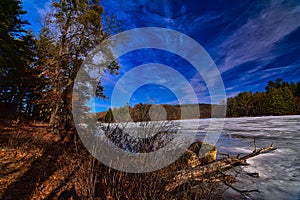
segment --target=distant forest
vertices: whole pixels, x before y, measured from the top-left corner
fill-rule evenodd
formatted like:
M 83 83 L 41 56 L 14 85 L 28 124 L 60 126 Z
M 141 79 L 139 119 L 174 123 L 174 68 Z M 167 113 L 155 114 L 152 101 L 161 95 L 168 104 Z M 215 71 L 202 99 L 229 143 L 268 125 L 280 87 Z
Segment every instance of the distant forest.
M 287 115 L 300 114 L 300 81 L 296 83 L 290 82 L 285 82 L 280 77 L 274 81 L 269 81 L 263 92 L 259 92 L 253 93 L 252 91 L 239 93 L 237 96 L 227 99 L 227 111 L 226 116 L 229 117 L 258 116 L 281 115 Z M 123 107 L 110 109 L 106 112 L 98 113 L 97 116 L 100 121 L 109 122 L 120 121 L 130 119 L 126 115 L 129 109 L 130 116 L 133 121 L 151 121 L 150 108 L 156 105 L 139 103 L 131 107 L 128 104 Z M 199 116 L 192 113 L 196 105 L 160 105 L 164 108 L 166 116 L 162 119 L 173 120 L 177 120 L 182 119 L 181 112 L 181 108 L 187 109 L 191 110 L 191 117 L 185 117 L 184 119 L 197 118 L 210 118 L 212 105 L 208 104 L 199 104 Z M 123 119 L 115 120 L 113 116 L 123 117 Z M 213 105 L 220 108 L 225 105 Z
M 253 93 L 252 91 L 248 92 L 243 92 L 239 93 L 236 97 L 229 98 L 227 101 L 227 116 L 230 117 L 255 116 L 281 115 L 300 114 L 300 81 L 296 83 L 290 82 L 285 82 L 280 77 L 274 81 L 269 81 L 263 92 L 259 92 Z
M 155 116 L 151 116 L 151 109 L 159 105 L 145 104 L 140 103 L 130 107 L 127 103 L 127 105 L 123 107 L 110 109 L 106 112 L 97 113 L 98 120 L 105 122 L 116 122 L 128 121 L 132 120 L 136 122 L 141 121 L 147 121 L 166 120 L 164 119 L 171 120 L 178 120 L 182 119 L 181 111 L 182 109 L 190 111 L 183 119 L 206 118 L 211 118 L 211 104 L 199 104 L 199 113 L 194 107 L 198 105 L 169 105 L 165 104 L 161 105 L 165 111 L 165 113 L 160 113 L 160 110 L 157 111 L 153 110 Z M 167 116 L 158 116 L 165 114 Z M 128 109 L 130 115 L 128 117 Z M 220 104 L 216 106 L 221 106 Z M 155 117 L 153 118 L 150 117 Z

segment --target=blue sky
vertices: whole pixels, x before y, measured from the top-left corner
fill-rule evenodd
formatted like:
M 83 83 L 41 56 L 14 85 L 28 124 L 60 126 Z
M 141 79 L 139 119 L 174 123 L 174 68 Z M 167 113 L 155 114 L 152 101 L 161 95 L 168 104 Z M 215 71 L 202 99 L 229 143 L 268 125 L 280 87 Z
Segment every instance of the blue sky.
M 273 80 L 280 77 L 287 81 L 292 81 L 296 82 L 300 80 L 300 2 L 291 0 L 287 1 L 279 0 L 270 1 L 262 0 L 254 1 L 250 0 L 232 1 L 164 0 L 105 0 L 101 2 L 107 14 L 114 14 L 121 23 L 118 32 L 143 27 L 159 27 L 172 29 L 187 35 L 195 40 L 204 47 L 216 64 L 221 74 L 225 86 L 227 97 L 234 96 L 242 91 L 262 91 L 269 80 Z M 119 58 L 121 67 L 119 76 L 106 74 L 102 80 L 105 87 L 105 93 L 110 97 L 115 85 L 121 77 L 134 67 L 149 63 L 160 63 L 171 67 L 183 75 L 193 88 L 197 95 L 199 103 L 210 103 L 210 97 L 204 80 L 190 63 L 176 55 L 169 52 L 152 49 L 145 49 L 129 53 Z M 141 87 L 132 94 L 130 101 L 131 105 L 140 102 L 148 102 L 176 104 L 176 96 L 164 84 L 167 75 L 161 72 L 160 83 L 145 85 Z M 24 10 L 28 11 L 26 17 L 31 23 L 31 27 L 37 35 L 40 27 L 38 23 L 41 14 L 48 10 L 49 0 L 23 0 Z M 110 100 L 95 100 L 96 111 L 106 110 L 109 106 L 119 106 L 111 104 Z M 177 87 L 183 87 L 179 83 Z M 184 87 L 181 92 L 185 92 Z

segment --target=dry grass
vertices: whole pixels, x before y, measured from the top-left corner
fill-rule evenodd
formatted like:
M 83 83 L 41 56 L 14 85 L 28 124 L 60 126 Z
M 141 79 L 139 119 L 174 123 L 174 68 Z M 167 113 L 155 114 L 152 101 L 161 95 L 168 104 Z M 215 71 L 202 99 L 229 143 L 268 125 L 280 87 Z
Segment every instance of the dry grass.
M 0 164 L 0 199 L 97 199 L 114 200 L 157 199 L 221 199 L 221 193 L 218 183 L 210 182 L 192 181 L 179 187 L 175 190 L 171 192 L 164 191 L 167 183 L 168 177 L 172 177 L 178 166 L 175 164 L 155 172 L 139 174 L 135 174 L 122 172 L 112 169 L 103 165 L 94 159 L 85 149 L 77 138 L 74 143 L 64 144 L 59 142 L 59 137 L 49 132 L 45 126 L 27 126 L 23 125 L 14 127 L 0 126 Z

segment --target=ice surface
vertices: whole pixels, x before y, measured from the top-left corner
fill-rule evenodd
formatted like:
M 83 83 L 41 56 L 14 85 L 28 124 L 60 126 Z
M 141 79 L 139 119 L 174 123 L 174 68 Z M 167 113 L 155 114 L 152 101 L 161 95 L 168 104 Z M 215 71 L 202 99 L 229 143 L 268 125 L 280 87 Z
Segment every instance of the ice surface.
M 241 174 L 240 181 L 234 185 L 241 189 L 258 189 L 261 193 L 251 193 L 249 197 L 251 199 L 300 199 L 300 116 L 273 116 L 269 117 L 260 117 L 230 118 L 226 119 L 223 131 L 216 145 L 219 152 L 235 155 L 239 153 L 244 154 L 250 153 L 254 148 L 254 137 L 257 148 L 269 146 L 272 142 L 278 148 L 276 151 L 265 154 L 249 159 L 248 162 L 251 166 L 241 167 L 241 168 L 244 173 Z M 258 178 L 253 178 L 245 174 L 255 172 L 259 173 L 260 177 Z M 207 121 L 203 121 L 203 124 L 200 119 L 200 125 L 202 124 L 206 125 Z M 192 120 L 188 120 L 186 124 L 192 124 Z M 203 138 L 203 132 L 198 134 Z
M 219 152 L 234 155 L 240 154 L 244 155 L 250 153 L 254 148 L 254 139 L 257 148 L 266 147 L 273 143 L 278 148 L 276 151 L 254 157 L 248 160 L 249 166 L 239 168 L 245 173 L 240 173 L 239 182 L 234 185 L 240 189 L 258 189 L 261 193 L 252 193 L 247 196 L 251 199 L 283 199 L 287 200 L 291 199 L 300 199 L 300 116 L 272 116 L 270 117 L 258 117 L 230 118 L 226 119 L 222 133 L 216 145 Z M 197 120 L 184 120 L 178 121 L 179 131 L 193 134 L 196 132 L 198 138 L 203 139 L 211 122 L 222 122 L 223 119 L 201 119 Z M 260 178 L 252 178 L 246 174 L 255 172 L 259 173 Z

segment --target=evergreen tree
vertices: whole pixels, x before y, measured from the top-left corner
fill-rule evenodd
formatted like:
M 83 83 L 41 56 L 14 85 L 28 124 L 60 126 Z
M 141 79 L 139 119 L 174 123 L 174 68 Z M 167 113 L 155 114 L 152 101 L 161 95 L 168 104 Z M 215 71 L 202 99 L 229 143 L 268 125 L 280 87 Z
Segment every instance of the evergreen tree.
M 297 82 L 294 96 L 299 97 L 300 97 L 300 81 L 298 82 Z
M 72 121 L 71 109 L 72 89 L 74 84 L 74 80 L 79 69 L 84 59 L 90 51 L 108 37 L 107 33 L 103 31 L 101 17 L 103 13 L 103 9 L 100 5 L 98 0 L 62 0 L 52 3 L 52 12 L 47 14 L 44 20 L 44 24 L 37 44 L 39 61 L 36 66 L 44 79 L 45 84 L 40 95 L 43 99 L 40 99 L 41 104 L 47 105 L 47 110 L 50 114 L 49 125 L 55 132 L 60 128 L 73 127 Z M 114 61 L 108 68 L 111 73 L 115 73 L 119 67 Z M 103 87 L 99 84 L 96 93 L 99 96 L 104 97 L 103 92 Z
M 29 24 L 20 17 L 27 12 L 22 10 L 21 1 L 13 0 L 1 0 L 0 3 L 0 75 L 0 102 L 8 103 L 14 106 L 19 113 L 23 112 L 27 113 L 31 113 L 31 102 L 30 95 L 34 76 L 34 72 L 31 66 L 34 56 L 34 45 L 32 33 L 28 32 L 24 29 L 24 25 Z
M 295 91 L 294 96 L 294 106 L 295 112 L 296 114 L 300 114 L 300 81 L 298 82 L 297 82 Z
M 237 101 L 235 97 L 231 98 L 230 97 L 227 101 L 227 116 L 232 117 L 237 117 L 239 116 L 238 111 Z
M 241 94 L 240 92 L 236 98 L 237 104 L 237 108 L 239 116 L 250 116 L 252 107 L 252 92 L 248 93 L 249 92 L 242 92 Z
M 252 101 L 253 107 L 251 112 L 253 116 L 263 116 L 268 115 L 267 111 L 267 107 L 268 97 L 266 93 L 264 92 L 256 92 L 252 97 Z
M 274 81 L 269 81 L 265 88 L 267 92 L 257 92 L 253 95 L 251 91 L 249 92 L 243 92 L 239 93 L 236 97 L 229 98 L 228 103 L 227 116 L 231 117 L 246 116 L 253 116 L 274 115 L 278 115 L 293 114 L 300 113 L 300 81 L 296 84 L 292 82 L 285 82 L 280 77 Z
M 29 23 L 21 19 L 21 15 L 25 14 L 26 12 L 22 10 L 21 2 L 16 0 L 1 0 L 0 3 L 0 69 L 3 74 L 4 68 L 17 68 L 22 71 L 24 67 L 24 62 L 23 57 L 26 52 L 24 47 L 25 43 L 22 38 L 27 32 L 23 29 L 24 24 L 25 25 Z
M 294 100 L 292 91 L 290 90 L 288 86 L 283 87 L 285 88 L 272 88 L 269 92 L 269 99 L 268 112 L 272 115 L 276 115 L 293 114 L 294 110 Z
M 114 122 L 114 118 L 113 113 L 111 108 L 109 108 L 104 118 L 104 122 L 109 123 L 110 123 Z

